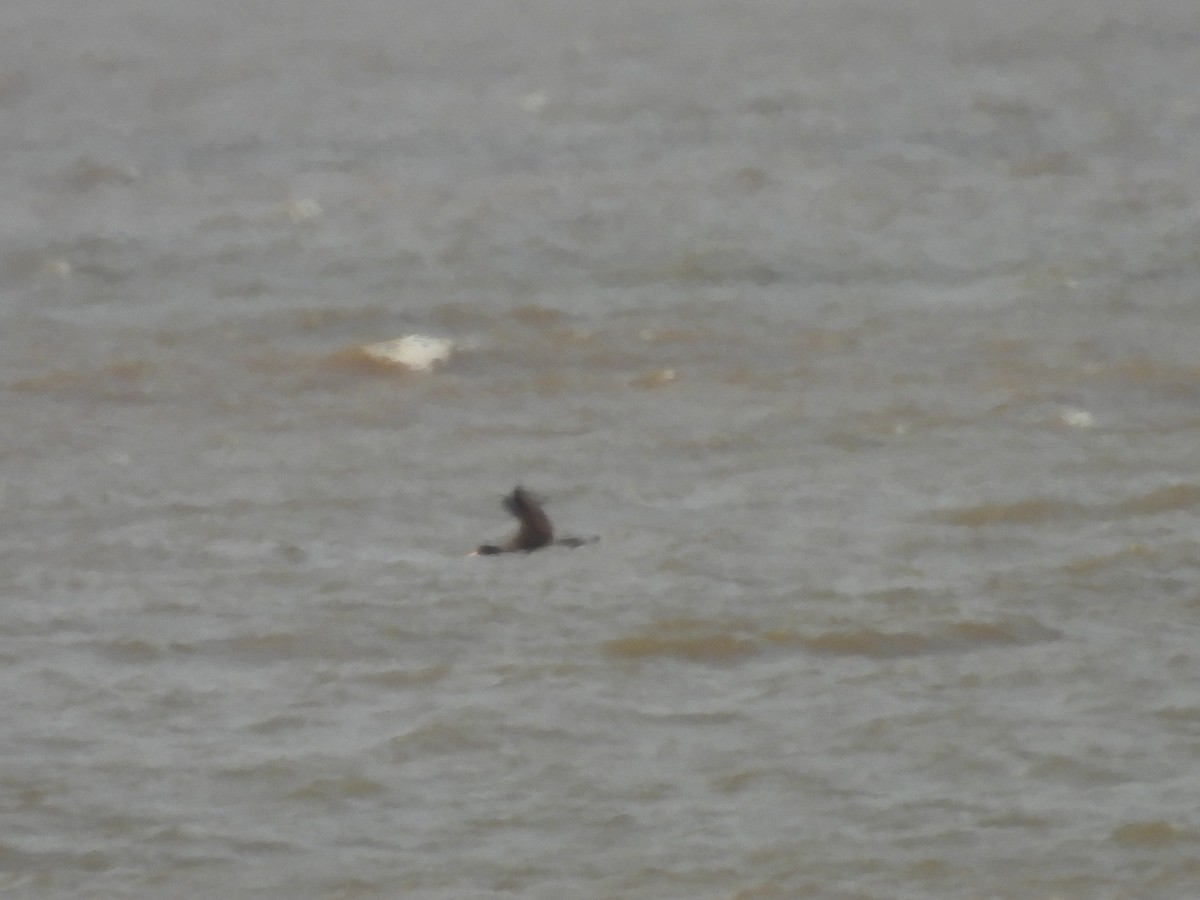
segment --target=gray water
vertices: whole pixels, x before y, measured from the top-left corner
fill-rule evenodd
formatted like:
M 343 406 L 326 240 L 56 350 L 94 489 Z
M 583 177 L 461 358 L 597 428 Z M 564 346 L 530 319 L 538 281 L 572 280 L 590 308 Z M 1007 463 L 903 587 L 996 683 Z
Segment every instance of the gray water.
M 1200 560 L 1196 541 L 1200 494 L 1200 7 L 1190 0 L 989 3 L 957 0 L 388 3 L 9 0 L 0 11 L 0 371 L 3 528 L 0 532 L 0 892 L 6 898 L 834 898 L 1194 898 L 1200 891 Z M 464 555 L 512 528 L 498 498 L 520 481 L 541 494 L 560 532 L 600 536 L 594 546 L 488 559 Z M 450 361 L 426 373 L 370 362 L 362 346 L 415 333 L 454 343 Z

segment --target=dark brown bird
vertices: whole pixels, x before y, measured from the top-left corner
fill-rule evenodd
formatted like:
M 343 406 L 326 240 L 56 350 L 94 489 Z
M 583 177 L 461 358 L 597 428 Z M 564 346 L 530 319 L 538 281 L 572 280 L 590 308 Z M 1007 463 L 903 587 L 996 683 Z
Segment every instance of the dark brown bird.
M 484 544 L 479 547 L 469 555 L 492 555 L 515 552 L 529 552 L 551 545 L 578 547 L 596 540 L 571 537 L 555 540 L 552 525 L 537 499 L 522 487 L 518 485 L 511 493 L 503 498 L 503 507 L 520 522 L 517 533 L 501 545 Z

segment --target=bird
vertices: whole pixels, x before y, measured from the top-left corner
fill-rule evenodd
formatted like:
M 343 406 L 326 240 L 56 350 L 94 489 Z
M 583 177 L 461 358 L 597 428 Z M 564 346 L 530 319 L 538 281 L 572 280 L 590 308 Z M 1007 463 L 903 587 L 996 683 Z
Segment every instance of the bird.
M 517 532 L 501 545 L 486 544 L 479 546 L 468 555 L 477 556 L 519 552 L 528 553 L 547 546 L 556 545 L 574 548 L 594 542 L 595 538 L 588 539 L 573 537 L 554 539 L 553 527 L 537 498 L 519 484 L 512 492 L 502 498 L 503 507 L 520 522 Z

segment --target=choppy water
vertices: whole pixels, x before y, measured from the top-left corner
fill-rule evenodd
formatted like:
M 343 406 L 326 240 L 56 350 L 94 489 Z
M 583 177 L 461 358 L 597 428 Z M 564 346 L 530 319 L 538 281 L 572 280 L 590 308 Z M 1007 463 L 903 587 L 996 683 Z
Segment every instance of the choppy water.
M 1191 2 L 737 2 L 432 4 L 14 0 L 0 9 L 2 503 L 0 542 L 0 886 L 5 897 L 534 898 L 1191 898 L 1200 890 L 1200 554 L 1200 349 L 1200 8 Z M 498 498 L 520 480 L 544 495 L 561 532 L 600 535 L 598 546 L 486 560 L 463 555 L 510 530 Z M 359 348 L 409 333 L 454 341 L 451 361 L 425 374 L 370 363 Z

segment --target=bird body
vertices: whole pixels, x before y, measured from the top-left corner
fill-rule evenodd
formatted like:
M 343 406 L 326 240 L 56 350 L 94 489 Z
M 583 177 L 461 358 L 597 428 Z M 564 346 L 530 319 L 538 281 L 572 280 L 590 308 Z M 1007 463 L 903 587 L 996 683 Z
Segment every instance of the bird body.
M 520 522 L 517 532 L 503 544 L 497 545 L 486 544 L 479 547 L 469 555 L 495 555 L 505 553 L 522 552 L 527 553 L 554 544 L 570 547 L 578 547 L 592 541 L 580 538 L 572 537 L 555 540 L 552 524 L 537 498 L 519 484 L 511 493 L 503 498 L 503 507 Z

